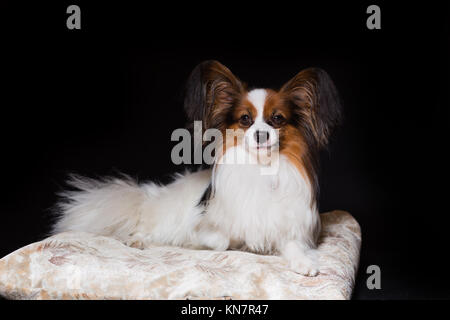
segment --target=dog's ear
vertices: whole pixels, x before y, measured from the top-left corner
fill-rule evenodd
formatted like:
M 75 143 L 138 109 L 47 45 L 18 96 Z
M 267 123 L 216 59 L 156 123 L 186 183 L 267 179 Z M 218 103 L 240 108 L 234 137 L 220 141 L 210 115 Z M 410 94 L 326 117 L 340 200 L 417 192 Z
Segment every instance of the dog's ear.
M 221 129 L 225 125 L 230 109 L 240 100 L 245 87 L 238 78 L 234 76 L 229 69 L 217 61 L 213 60 L 208 60 L 197 65 L 191 73 L 187 82 L 184 103 L 184 108 L 190 123 L 196 120 L 203 121 L 203 129 L 214 128 Z
M 333 130 L 342 120 L 341 105 L 339 96 L 336 88 L 330 76 L 323 70 L 319 68 L 309 68 L 300 72 L 283 86 L 281 91 L 293 108 L 298 120 L 299 125 L 308 132 L 318 147 L 323 147 L 327 145 L 329 137 Z

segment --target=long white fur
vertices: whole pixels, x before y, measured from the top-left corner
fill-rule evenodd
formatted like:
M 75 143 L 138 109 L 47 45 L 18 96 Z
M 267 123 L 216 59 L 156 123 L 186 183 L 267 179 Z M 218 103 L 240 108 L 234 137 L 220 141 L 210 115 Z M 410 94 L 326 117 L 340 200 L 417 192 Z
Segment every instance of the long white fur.
M 54 227 L 54 233 L 69 231 L 82 231 L 114 237 L 128 244 L 144 247 L 154 244 L 174 245 L 195 248 L 208 248 L 218 250 L 225 250 L 229 248 L 244 249 L 259 253 L 277 253 L 285 257 L 293 269 L 303 274 L 313 276 L 318 273 L 314 248 L 320 222 L 317 210 L 309 206 L 312 194 L 309 183 L 289 160 L 281 155 L 278 166 L 277 183 L 274 188 L 272 175 L 261 175 L 261 164 L 231 164 L 226 162 L 215 166 L 214 171 L 208 170 L 186 173 L 177 177 L 175 181 L 165 186 L 149 183 L 138 184 L 127 178 L 98 181 L 74 177 L 70 183 L 80 191 L 66 192 L 64 196 L 66 200 L 60 204 L 60 217 Z M 198 203 L 211 181 L 213 181 L 214 195 L 205 208 Z M 237 155 L 247 152 L 243 146 L 237 146 L 228 149 L 224 157 Z M 263 92 L 258 92 L 259 99 Z
M 210 170 L 178 175 L 174 182 L 165 186 L 161 186 L 154 183 L 146 183 L 139 185 L 129 179 L 109 179 L 105 181 L 96 181 L 84 178 L 74 177 L 68 183 L 79 190 L 62 194 L 67 199 L 60 204 L 60 217 L 54 226 L 53 233 L 68 231 L 83 231 L 113 237 L 127 243 L 140 243 L 143 247 L 152 243 L 182 246 L 197 246 L 196 235 L 194 229 L 201 219 L 202 208 L 197 205 L 202 194 L 209 184 Z

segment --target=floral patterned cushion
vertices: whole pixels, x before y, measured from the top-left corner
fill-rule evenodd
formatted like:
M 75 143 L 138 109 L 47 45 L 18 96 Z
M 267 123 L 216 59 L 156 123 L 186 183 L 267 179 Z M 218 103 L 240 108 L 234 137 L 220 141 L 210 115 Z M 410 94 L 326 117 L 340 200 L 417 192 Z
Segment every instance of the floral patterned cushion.
M 349 213 L 342 211 L 334 211 L 321 215 L 323 230 L 319 241 L 320 263 L 320 274 L 316 277 L 306 277 L 290 270 L 286 261 L 279 257 L 236 251 L 191 250 L 177 247 L 161 246 L 154 246 L 144 250 L 128 247 L 115 239 L 91 234 L 74 232 L 62 233 L 24 247 L 0 259 L 0 296 L 11 299 L 350 299 L 358 264 L 361 239 L 360 227 L 356 221 Z

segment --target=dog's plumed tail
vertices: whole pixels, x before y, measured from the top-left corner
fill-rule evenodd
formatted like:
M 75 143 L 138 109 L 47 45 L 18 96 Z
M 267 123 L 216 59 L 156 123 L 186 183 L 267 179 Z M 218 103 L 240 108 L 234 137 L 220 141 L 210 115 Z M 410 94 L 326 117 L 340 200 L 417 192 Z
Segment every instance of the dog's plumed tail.
M 110 178 L 98 180 L 72 175 L 68 181 L 69 185 L 77 190 L 73 191 L 67 191 L 60 193 L 62 200 L 58 203 L 57 208 L 58 219 L 53 228 L 52 234 L 69 231 L 78 231 L 89 232 L 101 235 L 110 236 L 121 239 L 125 239 L 135 230 L 140 218 L 142 206 L 148 196 L 143 188 L 127 176 L 120 178 Z

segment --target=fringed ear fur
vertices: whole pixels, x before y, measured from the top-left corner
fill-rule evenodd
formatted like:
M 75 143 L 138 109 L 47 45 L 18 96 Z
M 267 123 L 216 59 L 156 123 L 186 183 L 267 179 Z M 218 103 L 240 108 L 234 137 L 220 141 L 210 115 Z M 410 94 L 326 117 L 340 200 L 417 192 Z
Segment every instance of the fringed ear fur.
M 308 68 L 299 73 L 282 87 L 281 91 L 292 106 L 294 111 L 298 117 L 298 124 L 304 128 L 314 141 L 317 147 L 321 148 L 328 144 L 328 140 L 333 130 L 342 121 L 341 106 L 340 99 L 336 88 L 330 76 L 323 70 L 319 68 Z
M 232 73 L 229 69 L 217 61 L 213 60 L 208 60 L 197 65 L 191 73 L 187 82 L 184 103 L 184 108 L 190 123 L 197 120 L 202 122 L 204 131 L 209 128 L 224 129 L 226 125 L 227 117 L 231 108 L 239 102 L 244 91 L 244 84 L 236 77 Z

